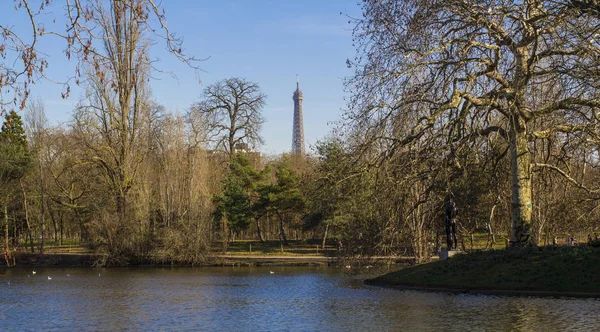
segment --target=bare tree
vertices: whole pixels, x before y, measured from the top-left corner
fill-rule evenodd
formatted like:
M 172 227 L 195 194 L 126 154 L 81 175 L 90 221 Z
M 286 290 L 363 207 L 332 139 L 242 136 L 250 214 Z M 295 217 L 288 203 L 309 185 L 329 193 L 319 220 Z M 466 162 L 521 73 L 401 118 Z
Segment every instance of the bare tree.
M 80 140 L 71 132 L 59 127 L 49 131 L 48 140 L 45 144 L 46 148 L 48 185 L 47 194 L 61 214 L 60 237 L 62 243 L 62 235 L 65 230 L 75 231 L 79 235 L 79 239 L 85 239 L 84 221 L 84 211 L 89 210 L 90 206 L 100 206 L 100 200 L 96 194 L 101 186 L 100 175 L 97 168 L 93 167 L 85 160 L 84 155 L 87 149 L 80 145 Z M 62 223 L 63 219 L 67 220 L 66 225 Z
M 36 100 L 30 103 L 25 114 L 26 124 L 26 129 L 30 137 L 31 145 L 30 145 L 35 154 L 35 160 L 38 172 L 38 183 L 40 202 L 40 228 L 41 232 L 40 253 L 44 253 L 45 231 L 46 221 L 45 223 L 46 208 L 45 195 L 46 191 L 45 188 L 44 173 L 47 156 L 44 154 L 47 144 L 47 137 L 48 121 L 46 117 L 44 103 L 40 100 Z M 23 194 L 25 197 L 25 193 L 23 189 Z M 28 220 L 26 224 L 30 224 Z
M 226 152 L 231 157 L 235 153 L 236 145 L 243 143 L 255 147 L 263 142 L 260 132 L 264 119 L 261 113 L 265 103 L 266 95 L 261 92 L 258 83 L 249 82 L 242 78 L 230 78 L 216 83 L 207 87 L 204 91 L 201 101 L 191 106 L 190 112 L 199 114 L 205 127 L 208 141 L 217 149 Z
M 57 81 L 64 85 L 62 98 L 68 97 L 72 80 L 78 85 L 86 62 L 91 54 L 104 47 L 103 39 L 99 38 L 96 30 L 97 10 L 99 5 L 110 3 L 113 8 L 128 8 L 131 13 L 135 13 L 136 24 L 143 26 L 164 40 L 168 51 L 193 68 L 198 69 L 197 64 L 200 60 L 186 54 L 182 48 L 182 40 L 168 29 L 164 9 L 153 0 L 111 0 L 107 2 L 99 0 L 46 0 L 33 2 L 29 0 L 13 0 L 15 11 L 25 13 L 24 27 L 0 24 L 0 90 L 7 98 L 0 101 L 0 113 L 11 107 L 25 108 L 31 85 L 40 80 L 46 78 L 45 72 L 49 65 L 46 54 L 38 48 L 40 39 L 46 36 L 58 37 L 64 43 L 66 56 L 70 59 L 73 54 L 79 58 L 75 72 L 63 78 L 52 78 L 52 81 Z M 47 29 L 45 22 L 58 19 L 54 13 L 63 11 L 65 23 L 64 29 L 55 30 Z M 22 34 L 16 32 L 29 31 Z
M 532 162 L 530 146 L 536 140 L 586 141 L 599 142 L 598 130 L 600 101 L 596 73 L 598 64 L 599 45 L 594 36 L 600 27 L 600 20 L 595 15 L 582 15 L 565 1 L 550 1 L 530 0 L 518 2 L 453 0 L 431 1 L 386 0 L 382 1 L 366 1 L 363 5 L 364 18 L 357 20 L 354 34 L 358 49 L 355 77 L 349 81 L 349 88 L 354 92 L 349 117 L 355 125 L 367 128 L 366 142 L 383 147 L 376 156 L 385 159 L 418 142 L 429 142 L 450 162 L 454 162 L 461 148 L 490 135 L 502 137 L 508 143 L 512 178 L 511 241 L 513 245 L 532 244 L 532 171 L 539 167 L 549 168 L 572 180 L 575 185 L 590 192 L 595 191 L 579 183 L 558 165 Z M 542 100 L 532 100 L 534 92 L 546 97 Z M 394 131 L 400 118 L 404 127 L 401 131 Z M 552 118 L 545 122 L 533 120 Z
M 96 33 L 104 39 L 104 50 L 95 50 L 88 58 L 86 85 L 87 89 L 86 98 L 80 102 L 75 115 L 75 130 L 81 142 L 86 148 L 86 159 L 97 166 L 102 172 L 109 192 L 114 200 L 117 225 L 109 228 L 115 237 L 107 236 L 108 239 L 114 238 L 118 243 L 108 243 L 110 249 L 121 250 L 130 245 L 125 238 L 131 235 L 124 231 L 132 221 L 129 198 L 130 192 L 139 180 L 139 173 L 141 165 L 148 152 L 148 142 L 147 138 L 151 105 L 149 88 L 147 84 L 150 70 L 150 60 L 148 56 L 149 41 L 146 35 L 146 27 L 143 20 L 145 12 L 139 10 L 140 1 L 115 1 L 106 6 L 104 1 L 98 1 L 92 8 L 95 14 L 94 18 L 98 28 Z

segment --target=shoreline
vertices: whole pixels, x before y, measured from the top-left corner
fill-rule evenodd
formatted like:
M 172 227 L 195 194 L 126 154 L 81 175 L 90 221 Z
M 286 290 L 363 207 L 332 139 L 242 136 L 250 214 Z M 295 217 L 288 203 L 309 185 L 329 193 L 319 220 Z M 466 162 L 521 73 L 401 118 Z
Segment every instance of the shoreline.
M 342 262 L 340 257 L 334 256 L 287 255 L 243 255 L 216 253 L 209 253 L 205 262 L 197 264 L 158 262 L 144 262 L 131 264 L 126 266 L 331 266 Z M 22 253 L 13 254 L 16 262 L 16 267 L 23 266 L 66 267 L 94 267 L 94 263 L 103 255 L 86 253 L 56 253 L 42 254 Z M 377 264 L 408 264 L 412 259 L 408 257 L 373 257 L 370 263 Z M 0 268 L 9 268 L 3 259 L 0 263 Z
M 245 256 L 222 254 L 212 254 L 207 256 L 207 260 L 201 264 L 159 263 L 148 263 L 132 264 L 128 266 L 235 266 L 331 266 L 335 261 L 337 257 L 315 256 L 279 256 L 259 255 Z M 76 253 L 46 254 L 16 253 L 14 257 L 16 263 L 13 267 L 41 266 L 44 267 L 94 267 L 94 262 L 102 255 L 94 254 L 74 254 Z M 9 268 L 4 261 L 0 261 L 0 268 Z
M 365 285 L 390 289 L 427 292 L 461 294 L 488 295 L 519 297 L 540 297 L 563 298 L 600 298 L 600 293 L 572 292 L 542 291 L 543 290 L 512 290 L 487 288 L 483 289 L 463 287 L 439 286 L 414 285 L 408 284 L 390 284 L 376 281 L 372 279 L 368 279 L 364 281 Z
M 515 248 L 507 250 L 496 250 L 474 251 L 449 258 L 397 270 L 365 281 L 365 284 L 407 290 L 417 290 L 469 294 L 479 294 L 517 296 L 595 298 L 600 298 L 600 248 L 591 246 L 574 246 L 572 247 L 537 247 Z

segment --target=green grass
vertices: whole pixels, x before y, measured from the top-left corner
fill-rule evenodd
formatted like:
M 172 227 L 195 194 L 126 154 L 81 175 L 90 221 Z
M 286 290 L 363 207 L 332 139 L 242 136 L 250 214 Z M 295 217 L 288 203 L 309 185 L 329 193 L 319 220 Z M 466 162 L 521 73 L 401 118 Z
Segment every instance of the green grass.
M 331 246 L 326 246 L 325 250 L 322 249 L 320 244 L 312 241 L 288 241 L 288 245 L 282 245 L 280 241 L 267 241 L 262 243 L 259 241 L 236 241 L 229 244 L 227 250 L 226 254 L 239 255 L 271 255 L 276 256 L 285 255 L 326 256 L 335 253 L 335 248 Z M 218 252 L 221 248 L 221 243 L 213 243 L 212 250 Z
M 369 281 L 374 284 L 396 286 L 439 287 L 446 288 L 500 290 L 539 291 L 550 292 L 590 292 L 600 293 L 600 247 L 577 246 L 576 247 L 542 248 L 518 248 L 507 250 L 498 250 L 478 251 L 457 255 L 449 259 L 410 267 L 378 277 Z
M 55 241 L 47 238 L 44 242 L 44 253 L 49 254 L 86 254 L 92 252 L 86 244 L 81 244 L 80 241 L 73 239 L 64 239 L 62 245 L 60 245 L 60 241 Z M 14 248 L 19 252 L 26 253 L 30 253 L 31 246 L 29 242 L 21 242 L 18 247 Z M 39 253 L 41 241 L 37 240 L 33 243 L 35 253 Z
M 305 256 L 329 256 L 336 255 L 337 252 L 334 246 L 326 246 L 325 251 L 321 247 L 321 241 L 314 240 L 312 241 L 300 241 L 290 240 L 287 245 L 282 245 L 280 241 L 267 241 L 262 243 L 259 241 L 235 241 L 229 244 L 226 255 L 238 255 L 242 256 L 255 255 L 288 256 L 298 255 Z M 64 240 L 62 247 L 58 241 L 48 240 L 44 240 L 44 253 L 49 254 L 90 253 L 93 251 L 85 244 L 81 244 L 73 240 Z M 22 243 L 16 248 L 18 252 L 29 253 L 30 249 L 29 243 Z M 221 253 L 222 245 L 220 242 L 214 242 L 211 246 L 211 251 L 217 253 Z M 34 252 L 39 253 L 40 241 L 34 241 Z

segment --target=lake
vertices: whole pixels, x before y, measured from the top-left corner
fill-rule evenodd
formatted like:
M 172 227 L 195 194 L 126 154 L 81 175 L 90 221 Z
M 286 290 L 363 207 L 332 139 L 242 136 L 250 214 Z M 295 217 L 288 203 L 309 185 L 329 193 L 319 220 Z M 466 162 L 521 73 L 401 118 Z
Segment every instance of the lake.
M 348 275 L 337 269 L 325 267 L 205 267 L 201 268 L 26 268 L 0 269 L 0 331 L 119 330 L 136 330 L 271 331 L 378 331 L 416 330 L 420 331 L 461 330 L 593 330 L 600 328 L 600 300 L 588 299 L 515 297 L 480 295 L 460 295 L 441 293 L 395 290 L 363 285 L 361 280 L 366 277 Z

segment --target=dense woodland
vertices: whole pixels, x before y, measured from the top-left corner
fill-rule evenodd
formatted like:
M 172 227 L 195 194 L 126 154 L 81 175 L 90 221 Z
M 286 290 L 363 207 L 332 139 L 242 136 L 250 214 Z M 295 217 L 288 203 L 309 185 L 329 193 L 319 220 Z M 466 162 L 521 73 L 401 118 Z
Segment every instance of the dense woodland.
M 256 152 L 261 143 L 262 112 L 268 100 L 256 82 L 243 78 L 228 78 L 205 87 L 183 115 L 170 114 L 154 99 L 148 85 L 154 70 L 149 47 L 156 40 L 165 41 L 171 52 L 194 70 L 199 63 L 182 51 L 180 40 L 166 27 L 160 6 L 149 0 L 79 0 L 63 2 L 56 0 L 44 4 L 66 6 L 67 29 L 51 35 L 64 41 L 68 56 L 78 63 L 75 80 L 64 84 L 77 84 L 85 88 L 68 124 L 52 125 L 44 112 L 44 101 L 29 97 L 28 88 L 49 65 L 36 48 L 35 40 L 49 35 L 33 23 L 34 39 L 26 42 L 5 26 L 0 41 L 0 83 L 4 119 L 0 133 L 0 203 L 2 250 L 8 264 L 15 250 L 44 253 L 44 242 L 84 244 L 103 256 L 99 264 L 128 265 L 139 261 L 201 263 L 210 251 L 226 249 L 231 240 L 312 241 L 324 246 L 342 241 L 344 255 L 366 257 L 374 255 L 412 255 L 418 260 L 427 259 L 443 242 L 443 205 L 451 197 L 459 207 L 459 241 L 465 250 L 473 248 L 475 236 L 487 238 L 482 247 L 549 245 L 554 237 L 574 236 L 578 239 L 600 231 L 600 155 L 600 85 L 600 5 L 593 1 L 364 0 L 362 18 L 350 18 L 357 54 L 347 62 L 356 74 L 345 81 L 349 104 L 336 127 L 306 155 L 266 156 Z M 46 8 L 33 8 L 27 0 L 14 1 L 34 21 Z

